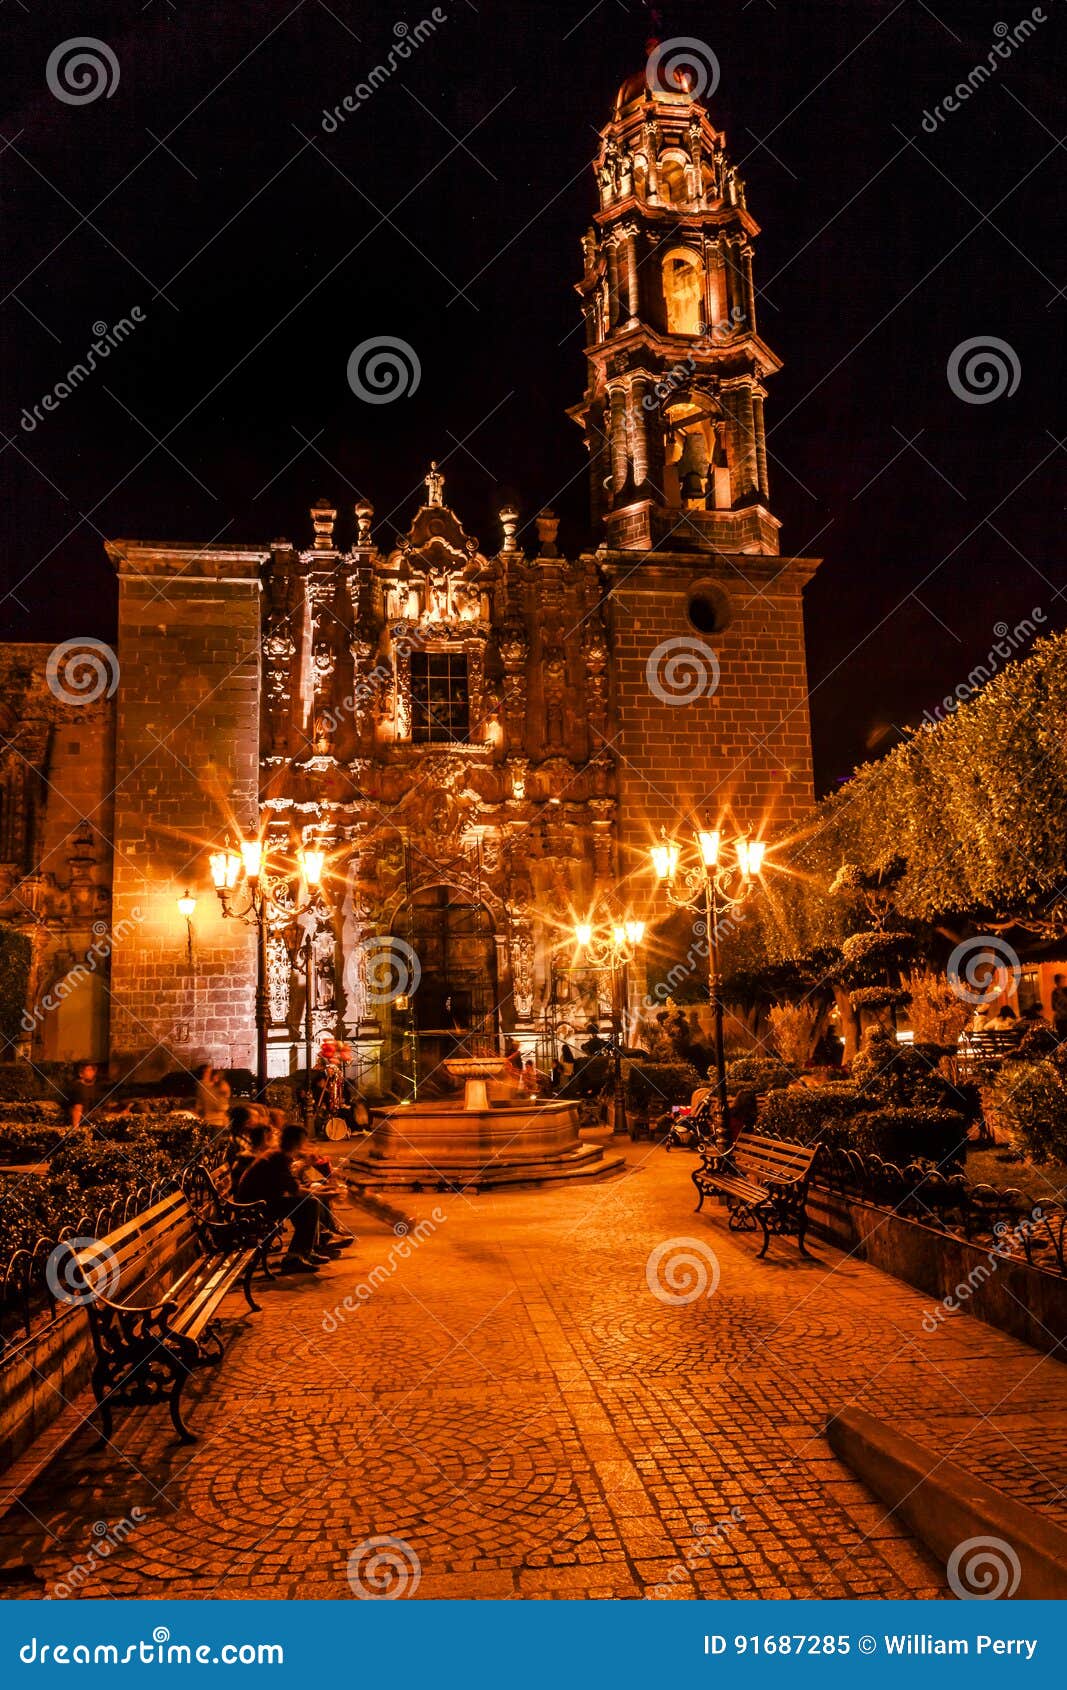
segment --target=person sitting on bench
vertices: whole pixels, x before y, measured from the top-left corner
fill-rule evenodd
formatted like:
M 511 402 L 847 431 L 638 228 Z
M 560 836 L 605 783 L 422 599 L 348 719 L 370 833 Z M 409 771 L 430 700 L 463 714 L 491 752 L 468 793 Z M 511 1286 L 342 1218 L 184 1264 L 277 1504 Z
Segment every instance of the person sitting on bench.
M 256 1158 L 277 1147 L 277 1137 L 270 1125 L 254 1119 L 250 1111 L 239 1109 L 233 1111 L 234 1118 L 242 1114 L 248 1117 L 240 1126 L 233 1123 L 231 1143 L 227 1146 L 226 1159 L 230 1168 L 231 1190 L 235 1197 L 244 1174 Z
M 286 1126 L 282 1110 L 271 1109 L 269 1113 L 280 1144 L 290 1151 L 292 1171 L 298 1182 L 319 1206 L 319 1238 L 323 1249 L 330 1250 L 332 1246 L 355 1243 L 354 1234 L 337 1219 L 329 1199 L 338 1190 L 332 1166 L 328 1158 L 316 1155 L 308 1145 L 306 1129 L 300 1124 Z
M 332 1259 L 330 1254 L 317 1248 L 322 1206 L 301 1187 L 293 1168 L 293 1144 L 285 1139 L 295 1131 L 303 1142 L 303 1128 L 285 1128 L 281 1147 L 273 1146 L 273 1130 L 269 1125 L 262 1130 L 266 1133 L 265 1147 L 256 1154 L 241 1176 L 236 1193 L 238 1200 L 244 1202 L 262 1201 L 266 1206 L 269 1218 L 275 1222 L 290 1221 L 293 1236 L 281 1265 L 284 1271 L 314 1271 L 320 1264 Z

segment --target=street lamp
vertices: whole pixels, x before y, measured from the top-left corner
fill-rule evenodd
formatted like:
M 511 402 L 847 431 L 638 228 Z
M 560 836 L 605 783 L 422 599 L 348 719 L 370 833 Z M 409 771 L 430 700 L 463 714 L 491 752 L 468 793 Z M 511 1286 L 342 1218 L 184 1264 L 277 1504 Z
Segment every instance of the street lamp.
M 611 1045 L 613 1064 L 614 1134 L 623 1134 L 627 1129 L 625 1099 L 621 1063 L 622 1054 L 623 988 L 626 967 L 634 960 L 644 936 L 645 923 L 627 917 L 624 921 L 613 920 L 599 928 L 589 921 L 575 923 L 574 934 L 579 951 L 586 953 L 594 970 L 609 972 L 611 983 Z
M 321 905 L 321 882 L 326 854 L 316 846 L 300 850 L 298 858 L 308 895 L 300 904 L 293 903 L 287 873 L 272 868 L 260 837 L 241 839 L 238 852 L 228 842 L 209 856 L 211 874 L 224 916 L 257 928 L 257 970 L 255 1000 L 257 1098 L 266 1101 L 268 1036 L 270 1020 L 268 942 L 273 933 L 292 928 Z M 301 948 L 306 974 L 305 1007 L 305 1049 L 307 1072 L 305 1121 L 313 1115 L 310 1072 L 313 1036 L 312 1005 L 314 981 L 313 923 L 307 923 Z M 243 880 L 244 899 L 238 908 L 233 896 Z
M 720 1116 L 720 1134 L 725 1134 L 727 1094 L 723 1020 L 724 1012 L 719 954 L 719 927 L 723 911 L 741 907 L 764 868 L 766 847 L 763 841 L 740 837 L 725 849 L 720 830 L 699 830 L 695 834 L 693 850 L 683 859 L 681 847 L 664 834 L 661 841 L 649 849 L 653 872 L 672 906 L 703 912 L 708 942 L 708 995 L 714 1023 L 716 1090 Z

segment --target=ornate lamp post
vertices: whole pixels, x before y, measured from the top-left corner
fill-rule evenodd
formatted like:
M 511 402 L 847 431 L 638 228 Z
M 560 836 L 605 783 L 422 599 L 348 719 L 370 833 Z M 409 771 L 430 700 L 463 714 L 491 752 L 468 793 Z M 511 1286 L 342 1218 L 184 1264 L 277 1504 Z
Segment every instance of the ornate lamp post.
M 725 1132 L 727 1097 L 719 944 L 719 927 L 723 912 L 738 909 L 750 893 L 755 879 L 762 873 L 766 848 L 764 842 L 740 837 L 727 848 L 729 855 L 724 857 L 722 836 L 718 830 L 697 830 L 693 848 L 684 862 L 679 844 L 665 837 L 650 850 L 653 871 L 669 902 L 676 907 L 703 913 L 708 941 L 708 994 L 714 1022 L 716 1089 L 720 1115 L 720 1134 Z
M 262 839 L 241 840 L 239 853 L 228 844 L 210 855 L 210 870 L 224 916 L 257 928 L 257 971 L 255 1001 L 257 1098 L 264 1102 L 267 1088 L 267 1049 L 270 1014 L 268 970 L 268 942 L 272 933 L 288 929 L 321 904 L 320 886 L 326 854 L 312 847 L 299 852 L 299 861 L 308 895 L 300 904 L 292 901 L 288 874 L 266 862 Z M 311 1006 L 314 982 L 314 957 L 311 927 L 307 927 L 302 948 L 306 973 L 305 1048 L 308 1073 L 305 1120 L 309 1115 L 312 1030 Z M 235 893 L 243 899 L 238 908 Z
M 597 926 L 588 921 L 575 924 L 574 934 L 578 950 L 587 956 L 594 970 L 609 972 L 611 984 L 611 1045 L 613 1064 L 614 1134 L 623 1134 L 627 1129 L 624 1088 L 622 1077 L 623 982 L 626 967 L 634 960 L 644 936 L 645 923 L 628 918 L 624 920 L 612 920 Z

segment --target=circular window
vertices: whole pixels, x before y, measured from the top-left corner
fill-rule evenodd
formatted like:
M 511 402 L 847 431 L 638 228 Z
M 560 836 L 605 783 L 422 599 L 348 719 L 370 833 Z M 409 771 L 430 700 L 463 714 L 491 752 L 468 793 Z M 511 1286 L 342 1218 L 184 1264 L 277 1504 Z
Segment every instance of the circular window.
M 706 582 L 697 582 L 690 589 L 687 601 L 687 616 L 692 627 L 699 633 L 707 635 L 719 634 L 728 627 L 731 619 L 731 607 L 728 594 L 718 583 Z

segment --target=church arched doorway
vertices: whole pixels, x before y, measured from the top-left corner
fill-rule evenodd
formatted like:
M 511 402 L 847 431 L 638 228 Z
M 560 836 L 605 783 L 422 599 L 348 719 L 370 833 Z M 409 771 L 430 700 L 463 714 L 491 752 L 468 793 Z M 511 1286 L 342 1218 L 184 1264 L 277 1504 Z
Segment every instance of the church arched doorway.
M 496 936 L 489 909 L 458 887 L 440 883 L 416 893 L 401 913 L 396 929 L 411 945 L 419 961 L 420 981 L 410 1003 L 411 1026 L 417 1052 L 417 1069 L 420 1087 L 441 1078 L 440 1063 L 460 1050 L 478 1053 L 497 1051 L 499 1014 Z

